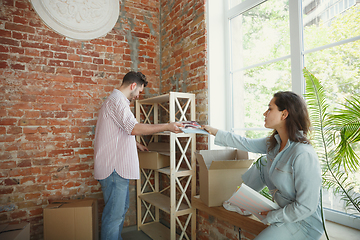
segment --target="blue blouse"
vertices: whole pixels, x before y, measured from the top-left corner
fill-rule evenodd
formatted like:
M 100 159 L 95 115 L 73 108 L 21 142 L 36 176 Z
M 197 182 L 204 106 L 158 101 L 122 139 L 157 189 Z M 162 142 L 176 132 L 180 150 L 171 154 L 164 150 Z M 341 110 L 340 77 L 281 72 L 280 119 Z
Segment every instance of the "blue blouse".
M 215 144 L 222 146 L 227 146 L 250 152 L 266 154 L 266 158 L 261 158 L 261 166 L 259 169 L 254 165 L 242 176 L 244 183 L 251 187 L 256 191 L 260 191 L 263 187 L 267 186 L 275 201 L 281 208 L 268 213 L 266 218 L 267 222 L 278 226 L 284 223 L 291 223 L 304 220 L 308 226 L 317 232 L 323 232 L 322 222 L 321 218 L 320 193 L 322 182 L 321 171 L 319 161 L 316 152 L 310 144 L 288 141 L 284 149 L 279 153 L 281 138 L 276 134 L 277 145 L 268 153 L 268 138 L 254 139 L 245 138 L 232 133 L 219 130 L 216 135 L 215 140 Z

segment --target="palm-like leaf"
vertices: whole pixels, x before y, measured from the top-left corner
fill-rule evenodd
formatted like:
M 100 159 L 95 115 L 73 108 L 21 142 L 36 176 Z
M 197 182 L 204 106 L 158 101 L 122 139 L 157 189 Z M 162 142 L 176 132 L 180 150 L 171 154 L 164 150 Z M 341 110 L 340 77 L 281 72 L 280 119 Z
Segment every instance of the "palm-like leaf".
M 346 206 L 353 206 L 360 214 L 360 199 L 353 190 L 354 188 L 354 182 L 348 180 L 349 172 L 357 171 L 359 163 L 359 158 L 352 147 L 355 142 L 359 142 L 360 134 L 360 101 L 357 97 L 352 101 L 347 99 L 347 104 L 344 105 L 345 109 L 337 109 L 334 114 L 327 113 L 328 106 L 323 88 L 318 79 L 305 68 L 303 72 L 306 82 L 306 92 L 305 96 L 307 101 L 309 111 L 314 130 L 314 142 L 318 151 L 318 155 L 323 167 L 323 184 L 325 188 L 333 188 L 336 193 L 340 193 L 346 202 Z M 339 142 L 337 139 L 340 137 Z
M 334 130 L 337 130 L 337 136 L 340 140 L 335 150 L 336 153 L 332 164 L 342 166 L 346 171 L 351 172 L 355 172 L 359 170 L 359 165 L 360 159 L 353 147 L 360 142 L 360 97 L 353 97 L 352 101 L 346 99 L 346 104 L 343 105 L 344 109 L 337 109 L 334 114 L 330 115 L 329 119 L 333 124 Z

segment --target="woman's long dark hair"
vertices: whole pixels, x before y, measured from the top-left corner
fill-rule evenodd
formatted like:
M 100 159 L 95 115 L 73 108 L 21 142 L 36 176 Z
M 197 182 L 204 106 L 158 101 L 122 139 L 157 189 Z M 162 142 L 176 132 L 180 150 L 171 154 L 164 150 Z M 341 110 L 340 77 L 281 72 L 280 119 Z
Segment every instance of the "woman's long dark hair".
M 279 111 L 288 110 L 288 115 L 286 119 L 286 126 L 288 133 L 290 141 L 295 142 L 300 142 L 310 144 L 310 140 L 306 137 L 309 131 L 310 125 L 310 120 L 305 101 L 301 97 L 295 93 L 290 91 L 280 91 L 274 94 L 275 101 L 276 107 L 277 105 Z M 269 151 L 273 149 L 276 146 L 277 142 L 274 136 L 278 133 L 275 129 L 272 134 L 269 138 Z

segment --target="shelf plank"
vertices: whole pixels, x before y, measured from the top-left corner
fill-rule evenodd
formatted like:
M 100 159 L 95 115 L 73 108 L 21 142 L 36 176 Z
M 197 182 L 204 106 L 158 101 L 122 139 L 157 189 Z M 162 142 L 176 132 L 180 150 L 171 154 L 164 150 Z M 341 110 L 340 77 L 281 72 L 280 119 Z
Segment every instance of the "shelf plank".
M 180 168 L 179 171 L 175 172 L 175 176 L 177 177 L 188 176 L 193 174 L 193 172 L 194 171 L 190 170 L 184 168 Z M 157 171 L 167 175 L 168 175 L 172 174 L 170 172 L 170 167 L 167 167 L 159 169 Z
M 169 100 L 169 94 L 165 94 L 163 95 L 157 96 L 146 99 L 138 100 L 140 104 L 148 104 L 159 103 L 168 102 Z
M 141 230 L 151 238 L 153 239 L 160 240 L 170 240 L 171 238 L 170 233 L 170 229 L 158 222 L 155 222 L 140 226 L 140 230 Z M 177 235 L 176 239 L 180 238 L 179 237 L 179 235 Z
M 170 197 L 169 197 L 157 192 L 153 193 L 148 193 L 140 195 L 139 196 L 140 198 L 165 212 L 170 214 Z M 182 203 L 179 208 L 178 211 L 184 210 L 189 208 L 187 205 L 187 204 Z

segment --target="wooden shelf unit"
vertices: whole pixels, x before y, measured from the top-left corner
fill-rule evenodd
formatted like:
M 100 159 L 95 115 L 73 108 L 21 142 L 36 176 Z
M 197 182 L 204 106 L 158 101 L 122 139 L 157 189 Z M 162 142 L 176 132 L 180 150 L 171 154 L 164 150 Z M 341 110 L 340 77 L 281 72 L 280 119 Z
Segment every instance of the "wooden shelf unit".
M 150 140 L 146 141 L 144 136 L 137 136 L 137 140 L 143 144 L 146 145 L 153 141 L 158 142 L 160 136 L 167 136 L 170 144 L 170 167 L 154 170 L 140 169 L 140 178 L 137 182 L 137 220 L 138 230 L 141 230 L 152 238 L 157 240 L 166 239 L 172 240 L 179 239 L 196 239 L 196 210 L 192 205 L 191 200 L 196 192 L 196 162 L 195 158 L 196 144 L 196 135 L 183 133 L 176 134 L 169 132 L 163 132 L 151 136 Z M 167 116 L 162 116 L 170 122 L 181 121 L 195 121 L 196 116 L 195 111 L 195 95 L 187 93 L 171 92 L 170 93 L 146 99 L 136 101 L 136 117 L 138 122 L 153 124 L 161 123 L 160 116 L 160 111 L 166 112 Z M 167 213 L 170 219 L 170 229 L 160 223 L 160 211 Z M 165 177 L 166 175 L 169 180 L 169 185 L 161 188 L 160 183 L 160 177 Z

